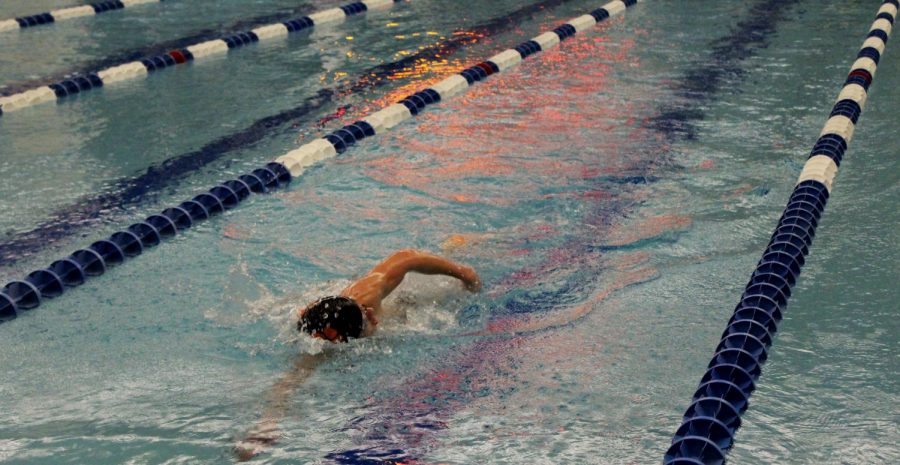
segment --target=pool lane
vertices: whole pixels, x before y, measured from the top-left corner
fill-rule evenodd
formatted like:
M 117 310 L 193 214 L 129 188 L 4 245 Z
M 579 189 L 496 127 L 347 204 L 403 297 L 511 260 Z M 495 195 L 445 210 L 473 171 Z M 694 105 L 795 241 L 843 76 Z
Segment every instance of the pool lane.
M 421 71 L 434 75 L 445 69 L 451 71 L 453 66 L 441 65 L 442 58 L 514 29 L 524 20 L 541 14 L 544 10 L 565 4 L 566 0 L 550 0 L 527 5 L 493 19 L 475 24 L 466 30 L 458 30 L 451 36 L 440 39 L 396 60 L 358 71 L 353 81 L 344 80 L 336 81 L 336 85 L 320 89 L 305 99 L 301 105 L 252 121 L 248 127 L 205 144 L 201 148 L 180 154 L 151 165 L 142 174 L 111 180 L 100 195 L 92 196 L 88 193 L 82 201 L 54 211 L 49 220 L 44 220 L 32 229 L 13 234 L 0 243 L 0 263 L 13 264 L 77 233 L 82 229 L 114 220 L 107 214 L 111 211 L 127 210 L 155 200 L 168 187 L 229 154 L 247 149 L 267 138 L 295 130 L 297 125 L 307 126 L 309 131 L 317 131 L 311 117 L 349 95 L 362 94 L 376 88 L 390 86 L 404 78 L 417 77 Z M 429 69 L 414 71 L 421 63 L 433 63 Z
M 447 459 L 436 444 L 438 432 L 447 428 L 452 419 L 462 416 L 480 402 L 479 386 L 487 385 L 492 396 L 515 396 L 516 385 L 503 385 L 505 378 L 533 376 L 542 375 L 522 369 L 522 365 L 536 367 L 522 359 L 521 352 L 534 353 L 552 344 L 547 339 L 564 338 L 565 327 L 595 310 L 600 312 L 591 324 L 611 324 L 622 331 L 627 317 L 611 310 L 603 301 L 613 292 L 654 278 L 655 271 L 641 260 L 622 271 L 609 263 L 616 260 L 614 251 L 685 228 L 684 220 L 671 221 L 660 218 L 659 228 L 647 227 L 646 237 L 639 230 L 621 234 L 614 225 L 637 211 L 640 200 L 625 190 L 610 189 L 610 185 L 638 187 L 665 172 L 671 156 L 670 144 L 696 140 L 698 135 L 694 125 L 705 118 L 705 106 L 721 98 L 720 92 L 725 84 L 734 85 L 734 77 L 742 74 L 746 60 L 765 47 L 797 3 L 770 0 L 752 4 L 728 34 L 711 41 L 713 60 L 703 61 L 671 84 L 676 96 L 645 118 L 641 129 L 661 136 L 652 144 L 647 136 L 634 137 L 644 141 L 640 158 L 619 169 L 629 175 L 615 178 L 597 178 L 600 190 L 591 213 L 581 218 L 583 228 L 590 225 L 590 235 L 573 238 L 547 254 L 547 261 L 515 271 L 490 286 L 502 298 L 492 306 L 479 308 L 490 315 L 485 323 L 486 331 L 476 332 L 486 339 L 454 348 L 452 361 L 442 360 L 440 366 L 410 377 L 394 395 L 379 398 L 368 418 L 355 418 L 352 423 L 366 425 L 363 430 L 348 426 L 356 435 L 356 447 L 327 454 L 327 460 L 342 464 L 430 463 L 429 457 L 443 462 Z M 548 282 L 558 283 L 546 290 L 520 295 L 515 289 L 532 289 Z M 607 341 L 582 341 L 600 352 Z M 473 433 L 489 441 L 490 432 L 485 430 Z M 568 277 L 558 271 L 577 269 Z M 598 285 L 597 276 L 604 276 L 607 282 Z M 553 366 L 548 358 L 541 367 Z M 573 307 L 584 312 L 571 315 Z M 474 315 L 479 312 L 468 310 L 464 315 Z M 591 115 L 586 107 L 579 114 Z M 597 238 L 608 238 L 598 245 Z M 628 239 L 615 241 L 617 235 Z

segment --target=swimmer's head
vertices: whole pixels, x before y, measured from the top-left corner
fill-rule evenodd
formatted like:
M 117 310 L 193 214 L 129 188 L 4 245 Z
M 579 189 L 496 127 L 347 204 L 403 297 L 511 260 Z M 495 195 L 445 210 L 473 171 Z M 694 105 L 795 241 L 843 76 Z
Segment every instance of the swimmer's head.
M 298 330 L 309 334 L 315 337 L 328 340 L 332 342 L 347 342 L 349 338 L 358 338 L 363 334 L 366 317 L 364 309 L 351 298 L 339 296 L 332 296 L 323 298 L 309 305 L 301 312 L 298 324 Z

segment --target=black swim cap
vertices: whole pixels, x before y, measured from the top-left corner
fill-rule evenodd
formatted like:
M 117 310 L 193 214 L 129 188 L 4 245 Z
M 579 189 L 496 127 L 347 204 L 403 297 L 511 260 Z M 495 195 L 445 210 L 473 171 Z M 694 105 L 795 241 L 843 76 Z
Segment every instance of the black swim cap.
M 298 324 L 298 330 L 313 335 L 317 333 L 325 333 L 327 328 L 334 329 L 340 341 L 345 342 L 350 338 L 359 338 L 363 331 L 364 319 L 362 308 L 351 298 L 340 296 L 333 296 L 323 298 L 309 305 L 300 317 Z

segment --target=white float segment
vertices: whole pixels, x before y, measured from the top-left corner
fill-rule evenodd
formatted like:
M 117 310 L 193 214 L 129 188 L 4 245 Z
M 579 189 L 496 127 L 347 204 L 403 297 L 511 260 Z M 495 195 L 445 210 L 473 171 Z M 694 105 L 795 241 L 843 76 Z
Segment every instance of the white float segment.
M 834 161 L 830 157 L 823 155 L 817 155 L 810 158 L 806 163 L 802 171 L 797 180 L 797 184 L 811 180 L 823 184 L 830 193 L 832 189 L 834 179 L 838 171 L 838 167 Z
M 896 17 L 897 13 L 897 9 L 894 5 L 889 3 L 886 3 L 882 5 L 877 14 L 886 13 L 890 14 L 892 17 Z
M 857 69 L 863 69 L 867 71 L 874 77 L 876 72 L 877 66 L 873 59 L 867 57 L 863 57 L 856 60 L 853 64 L 850 69 L 851 71 Z
M 879 18 L 874 22 L 872 27 L 871 27 L 870 31 L 877 29 L 883 30 L 886 34 L 891 35 L 892 25 L 888 20 L 883 18 Z
M 49 12 L 53 17 L 55 21 L 63 20 L 71 18 L 94 15 L 96 14 L 95 10 L 89 4 L 84 6 L 73 7 L 52 11 Z
M 885 44 L 883 40 L 877 37 L 870 37 L 864 41 L 861 48 L 871 47 L 877 49 L 880 55 L 883 53 L 885 48 Z
M 289 29 L 283 24 L 280 23 L 259 27 L 251 31 L 256 34 L 260 41 L 277 37 L 286 37 L 289 33 Z
M 859 104 L 861 109 L 864 107 L 867 97 L 867 92 L 861 85 L 853 83 L 844 86 L 837 99 L 839 101 L 847 99 L 852 100 Z
M 363 120 L 371 125 L 375 129 L 376 133 L 383 130 L 392 128 L 401 122 L 412 117 L 412 115 L 409 110 L 405 105 L 397 103 L 389 106 L 371 115 Z
M 20 25 L 13 19 L 9 19 L 11 20 L 4 20 L 0 21 L 0 31 L 15 29 L 19 29 Z
M 495 63 L 501 72 L 518 65 L 522 60 L 521 54 L 517 51 L 512 49 L 508 49 L 492 57 L 488 61 Z
M 49 87 L 45 86 L 5 97 L 0 98 L 0 108 L 4 112 L 9 112 L 48 101 L 56 100 L 55 92 Z
M 186 49 L 192 54 L 195 60 L 211 55 L 219 53 L 223 53 L 228 51 L 228 44 L 223 40 L 217 39 L 186 47 Z
M 276 159 L 275 161 L 282 164 L 290 171 L 292 176 L 299 176 L 308 167 L 322 160 L 336 156 L 337 152 L 333 145 L 326 139 L 320 138 L 304 145 Z
M 608 12 L 610 17 L 612 17 L 625 11 L 626 11 L 627 7 L 623 1 L 619 0 L 616 0 L 606 4 L 602 7 Z
M 548 31 L 537 36 L 531 39 L 540 45 L 542 51 L 548 50 L 558 45 L 560 42 L 559 36 L 555 33 L 551 31 Z
M 125 7 L 141 4 L 152 3 L 157 3 L 161 0 L 121 0 L 121 1 Z
M 465 91 L 469 85 L 467 80 L 462 76 L 458 74 L 455 74 L 430 87 L 441 95 L 442 100 L 455 96 Z
M 844 138 L 845 141 L 849 144 L 853 136 L 855 124 L 848 117 L 841 115 L 837 115 L 828 119 L 820 135 L 820 137 L 827 134 L 836 134 Z
M 106 84 L 110 84 L 116 82 L 147 75 L 148 72 L 145 66 L 139 61 L 135 61 L 102 70 L 97 73 L 98 77 Z
M 346 18 L 346 13 L 340 8 L 333 8 L 331 9 L 312 14 L 308 16 L 313 22 L 314 26 L 331 22 L 335 22 L 344 21 Z
M 393 0 L 362 0 L 362 3 L 366 5 L 367 9 L 369 10 L 387 7 L 392 6 L 394 2 Z
M 576 29 L 576 32 L 581 32 L 589 29 L 595 26 L 597 23 L 596 19 L 591 15 L 587 14 L 578 17 L 571 20 L 566 23 L 572 26 Z

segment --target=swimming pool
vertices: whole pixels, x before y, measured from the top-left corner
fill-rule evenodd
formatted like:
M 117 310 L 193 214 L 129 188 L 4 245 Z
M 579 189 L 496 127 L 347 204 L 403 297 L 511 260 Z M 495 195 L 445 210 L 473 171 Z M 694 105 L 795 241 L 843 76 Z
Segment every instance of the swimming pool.
M 4 343 L 0 457 L 11 463 L 141 463 L 218 462 L 230 459 L 229 447 L 257 418 L 264 395 L 298 351 L 318 350 L 292 333 L 292 309 L 348 280 L 397 247 L 422 247 L 474 264 L 486 279 L 485 293 L 471 298 L 449 281 L 420 278 L 405 284 L 396 305 L 409 307 L 410 321 L 342 350 L 298 392 L 282 428 L 286 436 L 260 463 L 380 463 L 387 460 L 428 463 L 653 463 L 665 448 L 752 265 L 757 260 L 871 16 L 870 4 L 821 7 L 817 2 L 687 2 L 649 2 L 441 105 L 305 174 L 283 192 L 257 198 L 10 324 L 0 325 Z M 234 176 L 460 69 L 597 6 L 587 1 L 553 2 L 526 15 L 519 1 L 473 7 L 418 0 L 329 29 L 236 51 L 226 59 L 166 71 L 148 79 L 15 113 L 0 121 L 4 243 L 3 278 L 12 279 L 122 226 Z M 900 457 L 896 416 L 896 304 L 896 143 L 890 139 L 897 67 L 888 51 L 790 310 L 732 454 L 732 463 L 893 463 Z M 225 3 L 220 17 L 185 19 L 183 2 L 166 2 L 157 17 L 129 11 L 92 18 L 88 32 L 70 23 L 10 36 L 18 40 L 78 43 L 71 53 L 55 49 L 32 67 L 6 65 L 22 58 L 5 49 L 0 54 L 0 83 L 64 71 L 123 50 L 143 47 L 298 5 L 294 2 Z M 433 51 L 409 69 L 389 66 L 423 48 Z M 128 15 L 153 32 L 144 37 L 120 26 Z M 2 18 L 21 13 L 20 1 L 0 5 Z M 345 107 L 345 119 L 315 125 Z M 47 222 L 65 226 L 45 237 Z M 335 2 L 309 2 L 311 9 L 331 7 Z

